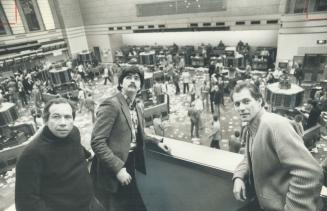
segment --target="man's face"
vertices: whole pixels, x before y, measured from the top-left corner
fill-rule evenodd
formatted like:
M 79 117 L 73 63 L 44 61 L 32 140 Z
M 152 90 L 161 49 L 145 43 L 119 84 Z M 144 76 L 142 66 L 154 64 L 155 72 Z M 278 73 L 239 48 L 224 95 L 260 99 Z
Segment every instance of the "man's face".
M 74 121 L 72 113 L 72 109 L 70 105 L 66 103 L 62 103 L 60 104 L 55 104 L 51 105 L 49 109 L 49 113 L 50 113 L 48 121 L 45 123 L 53 134 L 54 135 L 60 138 L 64 138 L 67 137 L 72 130 Z
M 140 91 L 141 81 L 139 74 L 135 73 L 136 74 L 130 74 L 124 77 L 124 78 L 121 85 L 122 89 L 122 92 L 128 96 L 131 96 L 136 94 L 139 89 Z
M 250 122 L 256 115 L 260 110 L 261 108 L 262 99 L 261 98 L 257 100 L 253 97 L 252 96 L 248 88 L 244 88 L 239 92 L 235 92 L 233 95 L 234 108 L 240 115 L 242 122 Z

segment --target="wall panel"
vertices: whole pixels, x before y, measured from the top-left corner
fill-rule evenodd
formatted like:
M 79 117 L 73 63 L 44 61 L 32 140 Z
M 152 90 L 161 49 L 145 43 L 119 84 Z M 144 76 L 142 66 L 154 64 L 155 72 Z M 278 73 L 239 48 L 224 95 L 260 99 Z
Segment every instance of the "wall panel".
M 293 60 L 294 55 L 295 56 L 302 56 L 307 53 L 327 53 L 327 45 L 320 45 L 316 44 L 317 40 L 325 40 L 327 37 L 327 31 L 326 33 L 306 34 L 279 34 L 278 38 L 278 42 L 277 61 L 289 60 Z
M 63 27 L 69 28 L 73 27 L 77 27 L 84 26 L 83 18 L 81 13 L 79 0 L 54 0 L 54 2 L 57 8 L 57 13 L 59 17 L 59 19 L 63 21 Z M 93 12 L 97 13 L 99 12 L 95 11 Z M 89 2 L 92 2 L 93 4 L 93 0 Z M 92 10 L 93 9 L 89 10 L 92 11 Z
M 101 58 L 102 62 L 105 63 L 112 62 L 113 58 L 112 54 L 113 52 L 111 49 L 110 43 L 109 40 L 109 35 L 107 34 L 102 35 L 98 34 L 94 35 L 89 35 L 88 33 L 87 38 L 87 39 L 90 51 L 91 50 L 93 50 L 93 47 L 98 47 L 100 48 Z
M 153 45 L 156 43 L 159 45 L 171 45 L 175 43 L 179 45 L 201 45 L 201 43 L 215 45 L 217 45 L 221 39 L 226 45 L 232 46 L 236 46 L 239 40 L 246 42 L 251 46 L 266 46 L 277 47 L 277 30 L 252 30 L 250 31 L 228 31 L 206 32 L 182 32 L 160 33 L 149 33 L 127 34 L 123 34 L 123 41 L 124 45 Z
M 75 28 L 70 28 L 66 29 L 66 34 L 70 50 L 71 54 L 75 57 L 76 54 L 80 53 L 85 50 L 89 50 L 86 36 L 84 27 L 73 27 Z
M 173 21 L 177 19 L 186 19 L 214 17 L 221 17 L 221 18 L 249 16 L 279 14 L 280 0 L 261 1 L 259 0 L 229 0 L 224 3 L 223 11 L 202 10 L 202 7 L 199 8 L 196 0 L 187 0 L 184 1 L 176 0 L 182 4 L 190 2 L 195 7 L 191 10 L 192 14 L 187 12 L 191 7 L 187 8 L 185 4 L 179 9 L 183 13 L 171 15 L 164 15 L 158 16 L 161 12 L 153 8 L 153 11 L 148 11 L 153 16 L 138 17 L 137 5 L 152 4 L 163 4 L 170 8 L 169 3 L 165 5 L 165 2 L 175 2 L 177 1 L 151 0 L 127 0 L 122 3 L 121 0 L 80 0 L 80 6 L 85 25 L 107 24 L 120 23 L 130 23 L 150 21 L 160 21 L 165 20 L 166 22 Z M 215 2 L 223 2 L 220 0 L 198 0 L 200 6 L 202 2 L 210 2 L 210 4 L 215 4 Z M 168 9 L 166 11 L 172 11 L 174 10 Z
M 48 0 L 37 0 L 37 1 L 43 22 L 45 26 L 45 29 L 48 30 L 55 29 L 55 25 L 53 16 Z

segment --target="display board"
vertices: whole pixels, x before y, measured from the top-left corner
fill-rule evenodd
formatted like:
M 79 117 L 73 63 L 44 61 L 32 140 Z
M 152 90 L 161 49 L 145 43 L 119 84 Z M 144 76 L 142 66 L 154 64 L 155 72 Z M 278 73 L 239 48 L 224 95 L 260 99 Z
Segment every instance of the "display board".
M 323 73 L 324 70 L 326 65 L 327 65 L 327 54 L 305 54 L 303 64 L 303 68 L 305 72 L 309 72 L 317 74 L 319 73 Z

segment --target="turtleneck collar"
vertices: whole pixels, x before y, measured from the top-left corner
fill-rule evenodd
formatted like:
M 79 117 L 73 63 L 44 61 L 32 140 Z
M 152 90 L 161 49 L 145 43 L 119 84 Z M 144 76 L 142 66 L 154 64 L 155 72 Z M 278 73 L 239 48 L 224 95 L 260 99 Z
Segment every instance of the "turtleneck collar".
M 63 138 L 58 137 L 53 134 L 48 127 L 49 126 L 45 126 L 42 132 L 42 136 L 43 136 L 45 141 L 50 143 L 54 143 L 63 144 L 71 142 L 74 138 L 72 134 L 75 129 L 75 126 L 72 130 L 67 137 Z

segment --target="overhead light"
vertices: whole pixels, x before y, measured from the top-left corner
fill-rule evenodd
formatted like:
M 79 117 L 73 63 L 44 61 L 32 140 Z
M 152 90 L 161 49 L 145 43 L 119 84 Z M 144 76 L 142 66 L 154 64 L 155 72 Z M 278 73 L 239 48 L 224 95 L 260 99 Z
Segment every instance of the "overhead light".
M 327 42 L 327 40 L 317 40 L 317 44 L 326 44 Z

